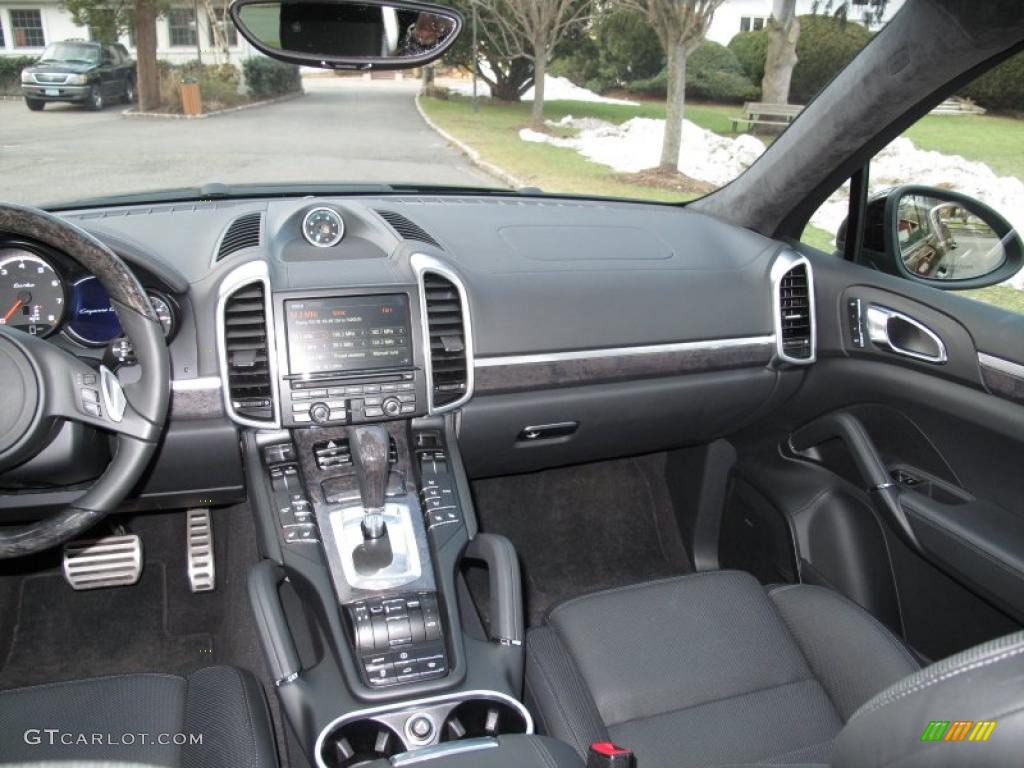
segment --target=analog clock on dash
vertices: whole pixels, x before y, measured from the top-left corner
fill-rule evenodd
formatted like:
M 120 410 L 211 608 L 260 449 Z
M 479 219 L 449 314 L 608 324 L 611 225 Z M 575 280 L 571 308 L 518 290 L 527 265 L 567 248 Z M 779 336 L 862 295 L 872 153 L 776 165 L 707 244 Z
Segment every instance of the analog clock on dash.
M 311 244 L 317 247 L 330 247 L 335 245 L 342 239 L 345 229 L 344 222 L 338 212 L 330 208 L 319 207 L 310 210 L 304 217 L 302 228 L 305 239 Z

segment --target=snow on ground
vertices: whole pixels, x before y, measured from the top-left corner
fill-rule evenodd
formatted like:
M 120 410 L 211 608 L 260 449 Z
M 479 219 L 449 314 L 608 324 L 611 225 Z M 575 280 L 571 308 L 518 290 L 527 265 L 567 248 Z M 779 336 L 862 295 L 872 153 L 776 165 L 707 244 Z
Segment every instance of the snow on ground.
M 870 174 L 871 192 L 907 183 L 952 189 L 982 201 L 1006 217 L 1019 232 L 1024 232 L 1024 182 L 1015 177 L 997 175 L 986 164 L 915 147 L 909 139 L 901 137 L 894 140 L 873 159 Z M 634 118 L 618 125 L 593 118 L 574 118 L 570 115 L 557 122 L 547 121 L 550 127 L 576 131 L 573 136 L 560 136 L 524 129 L 518 134 L 523 141 L 550 144 L 575 150 L 588 159 L 627 174 L 658 166 L 665 120 Z M 763 142 L 747 133 L 731 139 L 704 129 L 685 119 L 678 169 L 686 176 L 720 186 L 734 179 L 755 161 L 765 149 Z M 834 234 L 847 213 L 848 185 L 844 185 L 831 196 L 810 219 L 815 226 Z M 1023 270 L 1009 282 L 1015 287 L 1024 289 Z
M 544 80 L 545 86 L 544 101 L 567 100 L 636 106 L 639 102 L 602 96 L 591 91 L 576 85 L 566 78 L 547 75 Z M 472 84 L 470 80 L 445 83 L 451 91 L 470 96 L 472 92 Z M 485 97 L 490 97 L 490 88 L 484 80 L 477 79 L 478 95 Z M 531 87 L 522 97 L 522 101 L 533 101 L 535 88 Z
M 665 121 L 651 118 L 633 118 L 619 125 L 592 118 L 578 119 L 568 115 L 558 122 L 548 122 L 553 127 L 577 130 L 574 137 L 558 137 L 526 129 L 520 130 L 520 138 L 526 141 L 549 143 L 574 149 L 589 159 L 621 172 L 635 172 L 655 167 L 659 164 Z M 725 138 L 684 119 L 679 171 L 691 178 L 720 186 L 732 180 L 750 165 L 766 148 L 757 137 L 745 134 L 733 139 Z

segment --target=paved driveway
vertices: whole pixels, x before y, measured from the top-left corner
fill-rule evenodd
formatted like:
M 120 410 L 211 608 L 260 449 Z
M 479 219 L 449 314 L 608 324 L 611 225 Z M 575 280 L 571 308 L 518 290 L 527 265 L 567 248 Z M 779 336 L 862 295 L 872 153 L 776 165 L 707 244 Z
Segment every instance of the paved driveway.
M 43 112 L 30 112 L 21 101 L 0 101 L 0 201 L 32 204 L 180 186 L 195 186 L 208 182 L 385 181 L 484 186 L 498 186 L 497 182 L 471 165 L 423 122 L 414 105 L 417 82 L 306 78 L 306 95 L 293 100 L 201 120 L 160 120 L 122 117 L 120 104 L 96 113 L 68 105 L 48 105 Z

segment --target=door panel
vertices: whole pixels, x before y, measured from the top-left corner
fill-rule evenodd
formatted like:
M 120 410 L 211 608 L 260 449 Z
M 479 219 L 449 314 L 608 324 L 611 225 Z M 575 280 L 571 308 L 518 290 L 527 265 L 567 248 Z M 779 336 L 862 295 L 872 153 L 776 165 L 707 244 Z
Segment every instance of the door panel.
M 930 655 L 939 655 L 1021 626 L 1024 613 L 1024 406 L 992 385 L 979 368 L 979 351 L 1017 364 L 1024 362 L 1024 318 L 822 255 L 808 254 L 814 267 L 819 345 L 817 363 L 808 369 L 799 390 L 778 415 L 772 430 L 738 436 L 737 477 L 767 498 L 787 523 L 803 580 L 826 583 L 847 594 Z M 884 342 L 872 342 L 866 325 L 855 322 L 856 308 L 881 307 L 909 316 L 935 334 L 946 354 L 944 362 L 930 362 L 897 353 Z M 920 606 L 944 600 L 957 604 L 956 612 L 922 618 Z M 968 604 L 976 632 L 959 629 Z M 944 589 L 956 599 L 936 597 Z M 723 554 L 732 545 L 723 539 Z

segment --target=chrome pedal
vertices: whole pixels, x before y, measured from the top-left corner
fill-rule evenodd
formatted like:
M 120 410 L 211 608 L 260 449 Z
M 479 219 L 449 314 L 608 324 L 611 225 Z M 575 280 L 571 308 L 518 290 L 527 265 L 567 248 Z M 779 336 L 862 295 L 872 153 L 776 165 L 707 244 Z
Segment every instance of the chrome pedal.
M 141 576 L 143 565 L 142 541 L 138 535 L 112 535 L 93 540 L 81 540 L 65 543 L 63 553 L 63 571 L 65 579 L 74 590 L 83 590 L 132 585 L 138 582 Z
M 192 593 L 214 590 L 216 583 L 212 523 L 210 509 L 199 508 L 186 511 L 188 577 Z

